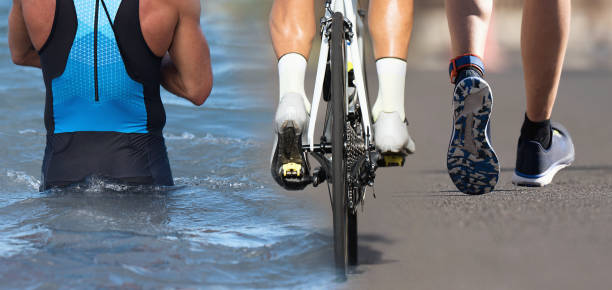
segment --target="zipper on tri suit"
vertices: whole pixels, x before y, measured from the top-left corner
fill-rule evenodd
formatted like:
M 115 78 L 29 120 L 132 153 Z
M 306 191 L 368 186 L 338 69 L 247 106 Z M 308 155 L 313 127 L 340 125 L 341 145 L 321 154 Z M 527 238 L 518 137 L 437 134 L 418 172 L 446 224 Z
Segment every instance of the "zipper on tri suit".
M 98 28 L 99 8 L 100 0 L 96 0 L 95 10 L 94 29 L 94 75 L 95 97 L 95 101 L 99 103 L 99 97 L 98 76 L 98 48 L 97 50 L 98 42 Z

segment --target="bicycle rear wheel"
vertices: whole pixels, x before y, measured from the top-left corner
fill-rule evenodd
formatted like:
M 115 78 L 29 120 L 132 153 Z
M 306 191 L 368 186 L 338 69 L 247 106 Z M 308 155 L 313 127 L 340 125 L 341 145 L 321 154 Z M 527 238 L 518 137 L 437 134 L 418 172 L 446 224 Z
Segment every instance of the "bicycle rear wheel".
M 332 17 L 330 48 L 330 76 L 332 112 L 332 172 L 331 176 L 332 190 L 332 200 L 334 239 L 334 252 L 335 262 L 338 274 L 345 276 L 348 262 L 348 208 L 346 187 L 347 169 L 347 164 L 345 156 L 346 124 L 346 96 L 345 98 L 346 79 L 344 17 L 341 13 L 335 12 Z
M 356 266 L 358 263 L 358 236 L 357 217 L 357 213 L 352 210 L 353 209 L 348 209 L 347 216 L 347 247 L 348 261 L 348 265 L 352 266 Z

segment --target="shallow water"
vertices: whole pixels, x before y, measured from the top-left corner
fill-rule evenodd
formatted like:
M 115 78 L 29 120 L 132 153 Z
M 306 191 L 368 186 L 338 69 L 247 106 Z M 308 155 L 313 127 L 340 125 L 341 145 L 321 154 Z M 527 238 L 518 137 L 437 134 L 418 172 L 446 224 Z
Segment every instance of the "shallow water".
M 215 88 L 205 107 L 199 108 L 168 94 L 164 95 L 168 119 L 165 135 L 176 184 L 174 188 L 132 188 L 111 184 L 95 178 L 80 186 L 43 193 L 38 192 L 45 132 L 43 123 L 44 89 L 40 71 L 11 65 L 7 43 L 7 16 L 11 1 L 0 3 L 0 140 L 0 288 L 114 288 L 191 287 L 286 288 L 328 288 L 332 282 L 331 239 L 327 230 L 320 228 L 320 216 L 301 201 L 279 193 L 269 177 L 267 166 L 269 150 L 266 146 L 272 117 L 273 67 L 274 59 L 265 28 L 270 1 L 246 0 L 208 0 L 203 3 L 203 27 L 211 46 L 215 76 Z

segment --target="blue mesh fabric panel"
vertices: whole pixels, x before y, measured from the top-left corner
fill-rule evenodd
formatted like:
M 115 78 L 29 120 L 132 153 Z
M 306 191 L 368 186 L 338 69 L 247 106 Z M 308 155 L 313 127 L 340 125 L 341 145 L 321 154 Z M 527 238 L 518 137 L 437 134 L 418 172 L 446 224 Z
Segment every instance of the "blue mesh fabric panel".
M 131 79 L 128 75 L 121 56 L 113 30 L 102 5 L 99 6 L 97 51 L 98 57 L 98 79 L 99 101 L 95 101 L 94 56 L 94 28 L 96 0 L 74 0 L 78 21 L 77 31 L 64 73 L 52 81 L 55 133 L 86 131 L 111 131 L 125 133 L 147 133 L 147 113 L 144 100 L 143 85 Z M 105 0 L 110 16 L 113 21 L 122 0 Z

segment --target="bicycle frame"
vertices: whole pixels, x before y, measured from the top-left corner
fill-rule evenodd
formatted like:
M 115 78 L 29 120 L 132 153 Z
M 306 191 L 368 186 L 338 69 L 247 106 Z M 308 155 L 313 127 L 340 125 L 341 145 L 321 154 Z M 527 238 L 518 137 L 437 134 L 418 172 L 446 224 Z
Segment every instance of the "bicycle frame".
M 363 126 L 367 136 L 365 142 L 366 148 L 369 148 L 371 142 L 373 141 L 369 109 L 367 105 L 368 103 L 363 66 L 363 42 L 358 29 L 361 23 L 357 16 L 357 0 L 332 0 L 330 8 L 325 11 L 325 19 L 330 20 L 333 12 L 340 12 L 345 16 L 345 20 L 349 23 L 350 33 L 350 41 L 346 42 L 347 63 L 352 63 L 355 79 L 356 92 L 360 105 L 360 109 L 363 121 Z M 309 123 L 307 135 L 307 140 L 310 151 L 313 152 L 315 148 L 314 137 L 319 106 L 322 95 L 328 58 L 329 44 L 329 40 L 326 33 L 328 28 L 326 25 L 322 25 L 322 37 L 314 89 L 311 116 Z M 348 113 L 348 100 L 347 103 L 347 111 Z
M 362 37 L 359 30 L 363 27 L 362 18 L 357 13 L 357 0 L 325 0 L 325 15 L 321 20 L 321 34 L 322 38 L 313 96 L 313 101 L 307 135 L 307 144 L 302 146 L 302 154 L 308 153 L 321 165 L 313 171 L 310 181 L 314 187 L 326 181 L 334 188 L 329 190 L 332 209 L 334 231 L 334 253 L 340 276 L 345 277 L 346 265 L 357 265 L 357 206 L 365 200 L 366 186 L 373 186 L 379 155 L 372 144 L 373 138 L 364 71 L 364 53 Z M 314 140 L 318 111 L 323 96 L 327 102 L 327 111 L 325 115 L 325 123 L 320 144 L 315 144 Z M 310 166 L 306 158 L 306 173 Z

